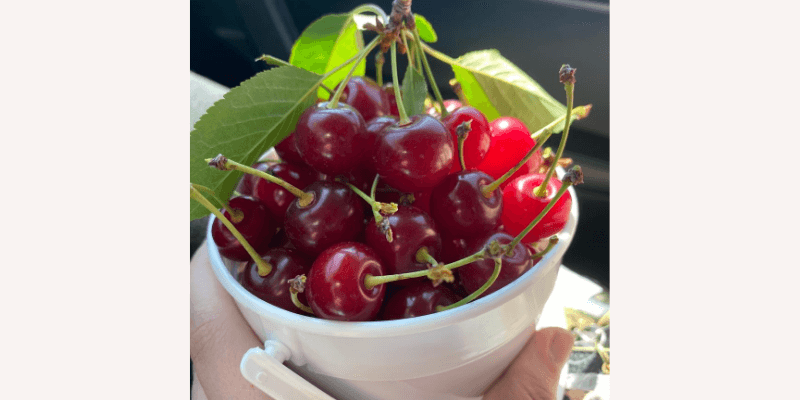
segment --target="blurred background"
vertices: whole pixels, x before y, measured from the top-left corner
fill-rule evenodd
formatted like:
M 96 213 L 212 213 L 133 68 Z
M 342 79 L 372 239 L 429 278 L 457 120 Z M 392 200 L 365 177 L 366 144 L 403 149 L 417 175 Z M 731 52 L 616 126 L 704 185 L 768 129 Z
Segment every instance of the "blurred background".
M 609 289 L 609 4 L 606 0 L 590 1 L 576 0 L 430 1 L 419 0 L 412 3 L 412 11 L 425 16 L 437 32 L 439 40 L 431 46 L 454 58 L 471 51 L 494 48 L 528 74 L 558 100 L 565 104 L 563 85 L 558 82 L 558 68 L 565 63 L 577 68 L 575 98 L 575 105 L 593 104 L 590 118 L 574 123 L 564 154 L 583 168 L 585 183 L 576 187 L 580 211 L 576 236 L 564 259 L 566 266 Z M 324 14 L 347 12 L 366 1 L 304 0 L 190 0 L 190 70 L 228 87 L 233 87 L 268 67 L 262 62 L 253 62 L 256 57 L 266 53 L 288 61 L 293 43 L 305 27 Z M 444 98 L 456 98 L 447 82 L 454 77 L 451 67 L 434 59 L 428 58 Z M 197 229 L 202 223 L 192 223 L 192 253 L 202 240 L 204 229 Z M 371 56 L 367 63 L 367 76 L 375 77 L 374 60 Z M 388 14 L 391 10 L 391 0 L 374 2 Z M 388 64 L 384 68 L 384 80 L 391 74 Z M 557 138 L 547 143 L 555 149 L 558 145 Z M 371 40 L 373 33 L 365 33 L 365 40 Z M 405 57 L 399 57 L 400 64 L 405 64 Z

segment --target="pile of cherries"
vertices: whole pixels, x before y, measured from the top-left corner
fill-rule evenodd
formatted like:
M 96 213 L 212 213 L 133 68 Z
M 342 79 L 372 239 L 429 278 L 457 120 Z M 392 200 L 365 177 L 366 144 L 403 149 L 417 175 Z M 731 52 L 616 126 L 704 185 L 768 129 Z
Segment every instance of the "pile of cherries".
M 237 279 L 251 293 L 269 303 L 286 310 L 327 319 L 345 321 L 393 320 L 430 314 L 457 303 L 486 284 L 495 271 L 495 260 L 503 260 L 498 275 L 481 297 L 499 290 L 533 267 L 549 239 L 565 227 L 572 202 L 568 191 L 562 195 L 548 213 L 512 248 L 496 249 L 512 242 L 547 205 L 563 184 L 552 175 L 543 195 L 535 195 L 554 159 L 546 161 L 539 150 L 509 178 L 493 188 L 489 186 L 512 169 L 536 144 L 527 128 L 516 118 L 502 117 L 491 122 L 478 110 L 454 100 L 445 101 L 447 112 L 431 108 L 429 113 L 400 118 L 392 84 L 381 86 L 366 77 L 351 77 L 342 90 L 341 101 L 321 101 L 304 111 L 292 133 L 274 148 L 279 159 L 265 159 L 246 169 L 220 155 L 209 163 L 223 170 L 239 169 L 245 172 L 226 208 L 220 211 L 261 257 L 258 263 L 218 217 L 212 227 L 212 236 L 222 256 L 240 263 Z M 375 283 L 374 278 L 422 271 L 409 280 L 402 275 Z M 438 268 L 439 275 L 424 275 Z M 456 268 L 444 267 L 461 262 Z M 487 254 L 494 245 L 493 257 Z

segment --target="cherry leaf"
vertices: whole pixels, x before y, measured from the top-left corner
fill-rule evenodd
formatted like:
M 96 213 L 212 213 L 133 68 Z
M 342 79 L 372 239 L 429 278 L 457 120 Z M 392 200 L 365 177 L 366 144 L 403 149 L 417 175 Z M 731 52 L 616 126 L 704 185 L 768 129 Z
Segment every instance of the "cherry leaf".
M 435 43 L 438 39 L 437 35 L 429 21 L 421 15 L 415 13 L 414 15 L 415 21 L 420 37 L 423 41 L 431 43 Z
M 500 55 L 496 49 L 471 52 L 459 57 L 451 66 L 468 102 L 483 113 L 490 121 L 501 116 L 512 116 L 522 121 L 532 133 L 547 125 L 557 118 L 566 114 L 566 106 L 555 99 L 528 75 L 510 61 Z M 564 124 L 560 123 L 553 132 L 563 131 Z M 558 78 L 555 72 L 553 80 Z
M 418 71 L 410 65 L 409 65 L 404 76 L 401 86 L 402 91 L 401 94 L 404 107 L 407 115 L 410 116 L 417 114 L 425 114 L 425 107 L 424 103 L 427 96 L 427 85 L 424 76 Z
M 357 54 L 364 46 L 363 35 L 358 29 L 352 14 L 332 14 L 323 16 L 310 24 L 302 33 L 292 47 L 289 63 L 312 72 L 322 75 L 332 70 Z M 352 62 L 332 75 L 323 82 L 332 89 L 345 77 L 352 66 Z M 366 60 L 362 60 L 355 69 L 353 76 L 364 76 L 366 68 Z M 318 96 L 327 100 L 331 95 L 323 89 L 319 89 Z
M 226 200 L 230 197 L 242 173 L 237 171 L 223 172 L 209 166 L 204 160 L 222 154 L 230 159 L 250 166 L 264 153 L 291 133 L 303 111 L 315 103 L 318 83 L 323 77 L 308 71 L 290 66 L 283 66 L 261 72 L 228 92 L 201 117 L 190 134 L 190 182 L 210 188 L 220 198 Z M 210 213 L 206 208 L 192 199 L 189 219 L 198 219 Z

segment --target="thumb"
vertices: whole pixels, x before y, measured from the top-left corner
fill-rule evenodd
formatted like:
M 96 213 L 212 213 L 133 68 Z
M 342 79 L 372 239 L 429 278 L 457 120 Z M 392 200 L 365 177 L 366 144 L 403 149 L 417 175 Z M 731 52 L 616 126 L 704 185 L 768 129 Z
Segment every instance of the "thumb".
M 501 399 L 514 400 L 553 400 L 556 396 L 560 373 L 568 359 L 574 344 L 574 337 L 567 331 L 560 328 L 545 328 L 534 333 L 520 353 L 500 378 L 488 389 L 483 398 L 485 400 L 497 400 Z

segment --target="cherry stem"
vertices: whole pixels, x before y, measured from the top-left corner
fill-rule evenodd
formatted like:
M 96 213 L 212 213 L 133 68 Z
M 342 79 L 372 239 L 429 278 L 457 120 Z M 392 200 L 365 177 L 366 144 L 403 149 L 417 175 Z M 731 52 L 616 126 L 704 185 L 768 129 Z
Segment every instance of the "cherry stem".
M 450 113 L 446 109 L 443 98 L 437 85 L 425 53 L 422 49 L 422 42 L 417 27 L 412 32 L 418 54 L 419 52 L 418 58 L 422 60 L 423 65 L 429 82 L 435 97 L 441 108 L 441 116 L 444 117 Z
M 313 311 L 309 306 L 302 304 L 298 297 L 298 293 L 294 291 L 290 291 L 290 295 L 293 303 L 296 307 L 305 312 L 314 315 Z
M 279 178 L 262 171 L 253 168 L 228 159 L 221 154 L 214 158 L 205 160 L 210 165 L 216 168 L 224 171 L 231 170 L 236 170 L 253 175 L 257 176 L 282 187 L 297 197 L 300 207 L 305 207 L 311 203 L 314 199 L 314 194 L 304 192 L 291 184 Z
M 421 247 L 416 253 L 415 258 L 417 262 L 430 264 L 434 267 L 440 264 L 433 256 L 429 254 L 426 247 Z
M 417 66 L 418 62 L 415 63 L 414 57 L 414 53 L 408 45 L 405 35 L 402 35 L 401 38 L 403 45 L 406 49 L 406 53 L 408 60 L 409 65 L 413 66 L 413 67 L 417 68 Z M 417 69 L 421 71 L 421 67 Z
M 574 79 L 574 70 L 565 64 L 561 66 L 560 77 L 563 77 L 565 73 L 568 74 L 570 79 L 560 79 L 564 84 L 567 100 L 567 108 L 565 118 L 565 126 L 555 158 L 557 160 L 561 158 L 567 139 L 572 118 L 571 117 L 573 109 L 574 89 L 575 80 Z M 541 185 L 534 190 L 534 194 L 539 197 L 543 197 L 546 196 L 546 188 L 550 178 L 553 176 L 557 163 L 552 163 L 548 169 L 544 180 Z
M 455 79 L 451 79 L 449 82 L 450 86 L 453 91 L 457 96 L 462 105 L 466 106 L 470 105 L 464 94 L 463 89 L 460 83 Z
M 472 293 L 463 299 L 457 302 L 447 306 L 442 306 L 440 305 L 436 307 L 436 311 L 439 312 L 455 308 L 471 302 L 485 292 L 496 280 L 499 275 L 501 269 L 502 263 L 502 257 L 494 257 L 495 266 L 492 274 L 489 278 L 482 286 Z
M 547 205 L 527 227 L 515 237 L 513 241 L 506 245 L 506 254 L 511 256 L 513 250 L 526 235 L 534 228 L 537 223 L 543 219 L 546 214 L 550 211 L 558 200 L 567 190 L 574 183 L 570 180 L 564 179 L 562 183 L 561 187 Z M 580 173 L 580 166 L 574 166 L 573 170 L 577 169 Z
M 378 17 L 380 17 L 380 22 L 385 25 L 387 23 L 388 17 L 382 8 L 376 5 L 372 4 L 364 4 L 357 7 L 350 12 L 354 15 L 359 14 L 363 12 L 370 12 L 374 13 Z
M 375 197 L 377 186 L 379 180 L 379 176 L 377 173 L 372 184 L 370 193 L 370 197 L 373 201 L 375 198 Z
M 259 275 L 266 276 L 271 272 L 272 266 L 261 258 L 261 257 L 253 248 L 236 228 L 233 223 L 226 218 L 222 212 L 221 212 L 196 189 L 193 184 L 190 184 L 190 197 L 205 207 L 221 221 L 242 245 L 257 265 L 259 270 Z M 262 275 L 262 271 L 267 271 Z
M 350 183 L 337 177 L 336 180 L 346 185 L 347 186 L 360 197 L 369 204 L 376 218 L 376 223 L 380 222 L 383 218 L 381 214 L 385 214 L 389 215 L 394 214 L 397 210 L 399 206 L 395 203 L 385 203 L 376 201 L 368 195 Z
M 543 258 L 559 241 L 558 237 L 554 235 L 554 236 L 550 237 L 548 244 L 545 249 L 535 254 L 530 257 L 534 260 L 537 260 Z
M 379 35 L 372 40 L 368 45 L 357 54 L 356 59 L 347 75 L 340 83 L 333 96 L 327 106 L 328 109 L 333 109 L 338 106 L 338 102 L 343 92 L 346 85 L 358 66 L 362 59 L 378 45 L 382 36 Z
M 516 172 L 540 149 L 552 132 L 552 129 L 543 139 L 542 141 L 537 142 L 535 146 L 513 167 L 503 175 L 488 185 L 483 186 L 481 190 L 483 195 L 487 198 L 491 197 L 491 193 L 499 187 L 504 182 L 512 176 Z
M 431 273 L 436 271 L 433 269 L 426 269 L 428 270 L 423 270 L 399 274 L 374 276 L 368 273 L 365 278 L 365 286 L 368 290 L 378 285 L 402 280 L 428 276 L 430 278 Z M 466 265 L 478 260 L 484 259 L 486 256 L 486 249 L 482 249 L 474 254 L 449 264 L 441 265 L 439 267 L 450 270 Z
M 456 132 L 458 140 L 458 144 L 459 160 L 462 168 L 462 172 L 466 170 L 464 155 L 464 143 L 468 136 L 471 131 L 471 126 L 472 120 L 468 120 L 458 125 L 456 129 Z M 490 196 L 486 196 L 487 198 Z
M 238 209 L 234 210 L 225 202 L 218 197 L 213 190 L 204 186 L 196 184 L 190 184 L 194 188 L 209 195 L 219 203 L 229 214 L 233 223 L 237 223 L 241 222 L 244 217 L 243 211 Z
M 559 117 L 544 127 L 540 129 L 531 135 L 531 138 L 538 143 L 546 141 L 553 132 L 555 127 L 566 119 L 567 115 L 566 114 Z M 592 107 L 591 104 L 583 106 L 575 107 L 572 112 L 571 120 L 578 120 L 587 117 Z
M 286 61 L 270 55 L 264 54 L 263 55 L 255 59 L 255 61 L 264 61 L 267 65 L 282 66 L 294 66 Z M 320 82 L 320 87 L 325 90 L 331 94 L 335 92 L 327 86 Z
M 376 81 L 378 86 L 383 86 L 383 66 L 385 63 L 385 58 L 382 52 L 378 51 L 375 56 L 376 74 Z
M 397 69 L 396 50 L 396 42 L 392 40 L 391 47 L 391 58 L 392 70 L 393 88 L 395 93 L 395 97 L 398 108 L 399 118 L 400 116 L 399 124 L 400 126 L 410 123 L 410 119 L 408 117 L 401 96 L 398 75 Z

